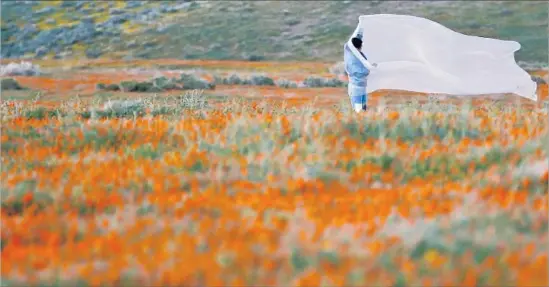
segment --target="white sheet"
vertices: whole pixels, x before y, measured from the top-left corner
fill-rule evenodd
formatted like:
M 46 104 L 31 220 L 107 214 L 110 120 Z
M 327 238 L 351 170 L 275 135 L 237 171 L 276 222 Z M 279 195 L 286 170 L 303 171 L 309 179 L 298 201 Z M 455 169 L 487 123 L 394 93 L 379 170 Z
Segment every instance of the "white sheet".
M 512 93 L 537 102 L 536 84 L 528 73 L 518 66 L 513 55 L 521 47 L 518 42 L 493 39 L 466 35 L 456 32 L 428 19 L 405 15 L 378 14 L 359 16 L 359 24 L 363 29 L 363 51 L 372 63 L 377 63 L 378 67 L 372 70 L 367 81 L 367 93 L 382 89 L 400 90 L 434 94 L 465 96 Z

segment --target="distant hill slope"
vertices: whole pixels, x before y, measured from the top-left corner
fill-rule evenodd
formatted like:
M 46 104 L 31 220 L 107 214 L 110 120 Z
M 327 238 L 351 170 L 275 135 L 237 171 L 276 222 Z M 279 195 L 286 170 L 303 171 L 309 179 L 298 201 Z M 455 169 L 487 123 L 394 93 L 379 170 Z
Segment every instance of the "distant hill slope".
M 373 1 L 285 1 L 200 1 L 196 2 L 168 1 L 164 2 L 128 1 L 83 2 L 69 1 L 2 1 L 1 11 L 2 17 L 2 58 L 95 58 L 99 57 L 120 58 L 233 59 L 262 60 L 304 60 L 337 61 L 341 59 L 341 45 L 356 27 L 358 16 L 362 14 L 390 13 L 407 14 L 426 17 L 457 31 L 467 34 L 519 41 L 523 46 L 516 56 L 518 61 L 547 65 L 547 50 L 548 4 L 544 2 L 522 1 L 511 2 L 507 1 L 494 2 L 482 1 L 471 2 L 457 1 L 405 1 L 395 2 Z

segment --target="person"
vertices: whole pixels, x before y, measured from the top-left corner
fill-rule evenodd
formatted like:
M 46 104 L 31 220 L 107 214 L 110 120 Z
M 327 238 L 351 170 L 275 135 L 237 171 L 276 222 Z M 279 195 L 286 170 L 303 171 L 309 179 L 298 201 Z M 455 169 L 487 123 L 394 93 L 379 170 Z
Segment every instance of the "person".
M 348 76 L 349 81 L 348 86 L 348 95 L 350 99 L 352 107 L 357 113 L 367 110 L 367 93 L 366 91 L 367 77 L 373 68 L 377 67 L 376 63 L 370 63 L 367 58 L 362 52 L 361 50 L 363 43 L 362 39 L 364 35 L 360 23 L 349 40 L 344 44 L 344 60 L 345 70 Z

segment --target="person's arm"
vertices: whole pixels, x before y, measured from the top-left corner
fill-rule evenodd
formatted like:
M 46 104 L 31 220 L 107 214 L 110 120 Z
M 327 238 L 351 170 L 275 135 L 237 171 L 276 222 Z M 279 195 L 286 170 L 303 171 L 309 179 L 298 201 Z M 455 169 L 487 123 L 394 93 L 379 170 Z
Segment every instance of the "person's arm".
M 375 66 L 370 63 L 358 50 L 352 43 L 352 38 L 358 37 L 356 38 L 362 39 L 363 32 L 360 23 L 359 24 L 352 35 L 347 42 L 347 46 L 350 50 L 361 62 L 364 66 L 370 70 L 372 70 Z

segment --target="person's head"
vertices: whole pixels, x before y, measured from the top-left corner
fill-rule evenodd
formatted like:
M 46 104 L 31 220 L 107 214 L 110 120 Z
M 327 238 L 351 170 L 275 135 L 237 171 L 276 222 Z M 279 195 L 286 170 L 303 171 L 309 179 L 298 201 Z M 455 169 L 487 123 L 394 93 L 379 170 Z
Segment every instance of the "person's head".
M 358 38 L 354 37 L 356 38 L 352 38 L 352 40 L 351 40 L 354 47 L 358 49 L 361 49 L 362 45 L 362 40 Z

